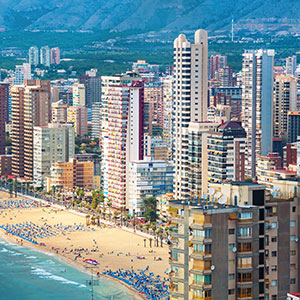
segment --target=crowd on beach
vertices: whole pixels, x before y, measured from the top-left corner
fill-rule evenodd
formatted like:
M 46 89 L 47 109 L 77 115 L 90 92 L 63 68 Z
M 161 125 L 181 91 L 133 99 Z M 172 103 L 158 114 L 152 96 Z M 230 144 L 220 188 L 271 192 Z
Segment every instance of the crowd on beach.
M 8 224 L 0 226 L 3 229 L 8 233 L 19 237 L 34 244 L 38 244 L 38 239 L 42 239 L 51 237 L 55 237 L 61 235 L 66 235 L 69 233 L 79 231 L 90 231 L 95 229 L 87 227 L 88 226 L 80 224 L 68 225 L 59 224 L 53 225 L 49 225 L 45 222 L 44 225 L 38 225 L 30 221 L 30 222 L 27 221 L 23 223 L 12 224 Z
M 133 270 L 127 270 L 119 269 L 115 272 L 111 270 L 104 271 L 103 274 L 110 276 L 123 282 L 132 287 L 141 294 L 145 295 L 147 299 L 154 300 L 165 299 L 169 299 L 168 284 L 169 280 L 165 278 L 161 278 L 159 275 L 155 276 L 154 273 L 148 273 L 149 266 L 144 270 L 139 270 L 138 273 Z
M 39 202 L 32 200 L 22 198 L 24 199 L 15 199 L 1 200 L 0 203 L 0 210 L 4 210 L 11 209 L 9 210 L 16 209 L 23 209 L 36 208 L 40 206 Z

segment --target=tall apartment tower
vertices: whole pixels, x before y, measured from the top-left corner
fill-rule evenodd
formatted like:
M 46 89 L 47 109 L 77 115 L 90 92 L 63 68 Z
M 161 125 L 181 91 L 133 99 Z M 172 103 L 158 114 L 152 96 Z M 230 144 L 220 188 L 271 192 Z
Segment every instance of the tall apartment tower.
M 75 134 L 81 136 L 79 137 L 83 137 L 88 134 L 88 117 L 87 108 L 82 106 L 69 106 L 67 110 L 67 122 L 73 124 L 73 125 L 75 129 Z
M 33 126 L 46 126 L 50 121 L 51 112 L 50 107 L 51 102 L 50 81 L 32 80 L 25 80 L 24 85 L 20 86 L 14 86 L 11 88 L 12 98 L 12 125 L 13 123 L 11 138 L 12 136 L 12 174 L 18 177 L 24 177 L 28 179 L 33 179 Z
M 39 63 L 39 51 L 38 47 L 34 46 L 33 46 L 29 48 L 29 64 L 34 65 L 32 66 L 37 66 Z
M 210 58 L 210 79 L 216 78 L 216 72 L 218 72 L 220 68 L 225 68 L 227 64 L 227 56 L 217 55 L 213 56 L 213 54 Z
M 175 179 L 175 199 L 180 199 L 183 193 L 188 192 L 188 182 L 183 179 L 187 178 L 185 169 L 188 162 L 188 127 L 190 122 L 202 122 L 207 120 L 208 92 L 208 52 L 207 31 L 199 29 L 195 33 L 195 43 L 193 44 L 187 41 L 185 35 L 181 34 L 175 39 L 174 44 L 174 107 L 173 113 L 174 117 L 173 137 L 174 143 Z
M 295 77 L 291 76 L 280 75 L 275 78 L 274 97 L 273 101 L 274 107 L 274 115 L 273 119 L 274 125 L 274 137 L 282 137 L 285 144 L 287 142 L 288 124 L 288 111 L 293 111 L 293 112 L 297 111 L 297 80 Z
M 0 155 L 4 155 L 5 153 L 5 135 L 6 129 L 5 127 L 8 120 L 8 109 L 9 89 L 9 84 L 7 83 L 0 83 Z
M 60 49 L 57 47 L 53 48 L 51 48 L 50 53 L 50 60 L 51 64 L 58 65 L 60 64 Z
M 31 65 L 28 63 L 24 63 L 21 65 L 16 65 L 15 70 L 15 75 L 13 80 L 13 84 L 16 85 L 22 85 L 24 84 L 24 80 L 28 80 L 32 78 L 31 75 Z
M 245 152 L 246 161 L 245 162 L 245 173 L 246 177 L 255 177 L 256 157 L 262 155 L 267 156 L 272 150 L 273 124 L 273 76 L 274 50 L 261 50 L 245 50 L 243 57 L 242 82 L 242 114 L 241 118 L 242 122 L 242 127 L 246 130 L 247 138 Z
M 107 134 L 107 142 L 103 141 L 104 165 L 104 194 L 112 203 L 113 207 L 118 207 L 127 206 L 128 200 L 129 167 L 131 161 L 139 160 L 143 159 L 143 137 L 144 133 L 143 128 L 143 113 L 144 91 L 142 82 L 132 82 L 132 85 L 120 84 L 112 84 L 107 95 L 107 115 L 109 120 Z
M 41 64 L 47 67 L 50 67 L 50 48 L 47 46 L 45 46 L 40 48 L 40 64 Z
M 91 108 L 92 108 L 93 103 L 96 103 L 101 102 L 101 81 L 99 76 L 98 75 L 98 70 L 96 69 L 92 69 L 88 71 L 85 74 L 80 77 L 79 82 L 85 86 L 85 97 L 86 107 Z
M 50 170 L 52 165 L 56 162 L 67 162 L 75 156 L 75 134 L 73 126 L 69 124 L 49 124 L 46 126 L 34 126 L 34 142 L 33 153 L 34 161 L 33 163 L 34 167 L 33 178 L 35 183 L 37 184 L 44 185 L 46 177 L 50 176 Z
M 294 55 L 290 57 L 287 57 L 286 60 L 286 75 L 289 75 L 294 76 L 297 68 L 297 57 L 298 56 Z
M 72 87 L 73 91 L 73 106 L 81 106 L 85 107 L 86 105 L 86 98 L 85 85 L 81 83 L 74 83 Z

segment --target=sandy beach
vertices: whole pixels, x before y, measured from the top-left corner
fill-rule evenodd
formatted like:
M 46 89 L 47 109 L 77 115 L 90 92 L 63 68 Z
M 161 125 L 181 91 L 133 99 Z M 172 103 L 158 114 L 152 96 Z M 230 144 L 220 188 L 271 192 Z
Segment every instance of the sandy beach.
M 22 224 L 29 222 L 41 227 L 50 226 L 57 226 L 59 227 L 84 225 L 82 230 L 70 232 L 66 231 L 59 233 L 54 236 L 40 238 L 36 238 L 37 242 L 45 245 L 34 245 L 30 242 L 22 241 L 23 245 L 34 246 L 36 249 L 56 254 L 65 260 L 83 267 L 90 266 L 83 260 L 88 259 L 98 260 L 99 264 L 93 271 L 95 273 L 109 269 L 114 270 L 121 268 L 125 270 L 133 268 L 136 270 L 149 268 L 149 272 L 152 272 L 163 277 L 168 277 L 165 273 L 169 266 L 168 261 L 168 246 L 159 247 L 155 247 L 153 241 L 151 249 L 147 238 L 146 247 L 144 247 L 144 238 L 133 233 L 127 232 L 119 228 L 114 228 L 101 225 L 101 227 L 94 225 L 86 226 L 86 221 L 85 217 L 65 210 L 60 210 L 53 207 L 36 207 L 38 208 L 10 209 L 0 209 L 0 225 L 4 226 L 11 225 Z M 6 200 L 10 200 L 8 193 L 0 191 L 0 201 Z M 21 244 L 20 238 L 10 234 L 6 236 L 14 242 Z M 23 199 L 20 197 L 12 199 Z M 158 256 L 162 260 L 157 260 Z M 5 233 L 2 229 L 0 230 Z

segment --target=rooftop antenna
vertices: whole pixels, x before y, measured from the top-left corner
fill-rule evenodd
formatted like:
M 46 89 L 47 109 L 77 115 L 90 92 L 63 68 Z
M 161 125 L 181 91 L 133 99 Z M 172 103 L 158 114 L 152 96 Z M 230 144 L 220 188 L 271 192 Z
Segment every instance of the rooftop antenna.
M 234 39 L 234 20 L 232 17 L 231 28 L 231 40 L 233 43 Z

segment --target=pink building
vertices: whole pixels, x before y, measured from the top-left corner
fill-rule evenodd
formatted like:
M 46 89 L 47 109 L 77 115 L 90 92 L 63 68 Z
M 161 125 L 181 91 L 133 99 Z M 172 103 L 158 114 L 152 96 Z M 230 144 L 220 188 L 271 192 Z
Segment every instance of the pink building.
M 51 57 L 51 64 L 58 65 L 60 64 L 60 49 L 57 47 L 53 48 L 52 48 L 50 53 Z
M 109 92 L 107 101 L 108 115 L 108 126 L 107 145 L 104 151 L 105 163 L 106 167 L 105 174 L 105 191 L 108 199 L 114 207 L 119 207 L 126 206 L 127 200 L 128 169 L 131 161 L 143 159 L 143 113 L 144 91 L 143 82 L 133 82 L 129 85 L 121 84 L 116 84 L 111 86 Z

